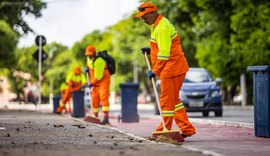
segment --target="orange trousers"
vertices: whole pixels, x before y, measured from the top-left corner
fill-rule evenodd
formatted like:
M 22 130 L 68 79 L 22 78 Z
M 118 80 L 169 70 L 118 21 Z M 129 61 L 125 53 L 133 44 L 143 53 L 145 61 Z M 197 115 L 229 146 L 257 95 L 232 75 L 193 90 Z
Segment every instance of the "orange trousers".
M 171 130 L 173 121 L 173 119 L 180 129 L 182 133 L 188 136 L 190 136 L 196 133 L 196 131 L 194 127 L 189 121 L 186 111 L 179 97 L 179 92 L 181 88 L 186 74 L 182 74 L 180 75 L 175 77 L 169 78 L 161 78 L 160 88 L 161 90 L 160 99 L 160 103 L 162 112 L 166 127 L 169 130 Z M 158 131 L 162 131 L 163 129 L 162 123 L 161 123 L 156 130 Z
M 108 80 L 103 82 L 99 85 L 97 86 L 93 86 L 92 88 L 91 97 L 93 108 L 93 113 L 97 114 L 99 112 L 100 104 L 101 102 L 102 106 L 102 112 L 104 113 L 108 113 L 109 111 L 110 104 L 109 101 L 109 93 L 110 79 Z
M 70 101 L 72 94 L 70 94 L 74 91 L 77 91 L 81 89 L 81 83 L 75 82 L 73 82 L 73 86 L 72 88 L 70 83 L 69 86 L 65 91 L 64 89 L 64 94 L 61 100 L 61 103 L 60 106 L 61 104 L 64 105 L 69 101 Z M 64 107 L 63 105 L 62 107 Z

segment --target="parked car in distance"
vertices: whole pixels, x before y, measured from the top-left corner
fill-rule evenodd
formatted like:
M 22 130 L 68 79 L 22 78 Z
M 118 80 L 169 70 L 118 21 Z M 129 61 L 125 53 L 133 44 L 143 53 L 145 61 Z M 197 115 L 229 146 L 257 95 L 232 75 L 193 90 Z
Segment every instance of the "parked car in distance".
M 186 76 L 181 89 L 179 93 L 180 94 L 180 98 L 183 103 L 185 107 L 187 112 L 202 112 L 203 116 L 205 117 L 209 116 L 209 111 L 214 111 L 216 117 L 221 117 L 223 112 L 222 103 L 222 93 L 221 89 L 219 85 L 222 81 L 221 78 L 216 78 L 218 79 L 214 80 L 213 79 L 208 71 L 204 68 L 190 68 L 186 75 Z M 159 85 L 160 83 L 158 79 L 157 84 L 157 89 L 159 89 Z

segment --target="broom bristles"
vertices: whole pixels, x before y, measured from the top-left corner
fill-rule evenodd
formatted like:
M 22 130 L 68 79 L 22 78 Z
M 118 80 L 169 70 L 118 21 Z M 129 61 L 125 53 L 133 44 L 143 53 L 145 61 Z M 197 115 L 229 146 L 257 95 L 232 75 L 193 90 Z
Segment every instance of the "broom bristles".
M 101 124 L 100 119 L 96 117 L 90 116 L 86 116 L 84 119 L 84 121 L 97 124 Z
M 155 140 L 156 139 L 160 136 L 164 136 L 171 139 L 176 141 L 180 143 L 180 142 L 184 142 L 184 140 L 182 136 L 178 130 L 171 130 L 167 131 L 158 131 L 152 132 L 152 136 Z

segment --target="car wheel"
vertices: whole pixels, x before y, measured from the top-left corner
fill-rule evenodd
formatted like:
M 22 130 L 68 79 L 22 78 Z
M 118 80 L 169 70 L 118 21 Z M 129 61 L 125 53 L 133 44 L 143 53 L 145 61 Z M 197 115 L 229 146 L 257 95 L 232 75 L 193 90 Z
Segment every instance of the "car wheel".
M 209 111 L 203 111 L 203 117 L 208 117 L 209 115 Z
M 222 117 L 222 111 L 215 111 L 215 116 L 218 117 Z

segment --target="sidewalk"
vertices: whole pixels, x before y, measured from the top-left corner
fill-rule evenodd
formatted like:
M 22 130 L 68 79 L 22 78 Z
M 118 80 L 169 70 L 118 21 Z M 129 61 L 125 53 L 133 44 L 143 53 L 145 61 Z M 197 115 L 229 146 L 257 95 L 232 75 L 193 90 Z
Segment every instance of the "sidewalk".
M 116 156 L 123 155 L 136 156 L 140 155 L 155 156 L 172 155 L 201 156 L 204 154 L 199 151 L 193 151 L 179 145 L 166 144 L 158 143 L 141 138 L 114 128 L 83 122 L 79 119 L 76 119 L 62 115 L 58 115 L 50 113 L 43 113 L 35 111 L 21 110 L 0 109 L 0 156 L 7 156 L 54 156 L 54 155 L 61 156 L 73 155 L 84 156 L 94 155 L 97 156 Z
M 187 141 L 183 144 L 185 148 L 202 151 L 205 153 L 215 155 L 220 155 L 237 156 L 241 155 L 250 156 L 264 156 L 269 155 L 270 149 L 270 138 L 263 138 L 254 136 L 254 127 L 253 123 L 241 122 L 222 121 L 217 119 L 195 118 L 190 118 L 190 120 L 195 126 L 197 130 L 197 134 L 189 138 L 184 139 Z M 111 109 L 114 113 L 117 109 L 119 112 L 112 114 L 111 122 L 114 127 L 121 130 L 134 134 L 138 136 L 145 137 L 149 136 L 154 131 L 156 127 L 160 122 L 160 116 L 156 116 L 152 114 L 144 114 L 140 116 L 139 122 L 128 123 L 118 122 L 118 116 L 120 112 L 120 108 L 115 108 L 121 106 L 115 106 Z M 227 110 L 228 109 L 242 109 L 253 110 L 252 106 L 243 107 L 235 106 L 231 107 L 225 106 Z M 138 105 L 138 109 L 153 109 L 151 106 L 143 105 Z M 174 123 L 173 128 L 175 129 L 179 129 Z
M 237 156 L 241 155 L 254 156 L 252 155 L 260 156 L 264 156 L 269 155 L 270 149 L 270 138 L 255 137 L 252 123 L 231 122 L 225 121 L 211 120 L 192 118 L 190 120 L 195 126 L 197 130 L 197 134 L 189 138 L 184 139 L 186 140 L 181 147 L 194 151 L 200 151 L 205 154 L 216 155 L 222 155 Z M 152 131 L 156 128 L 160 121 L 160 117 L 149 114 L 141 116 L 139 122 L 126 123 L 118 122 L 118 116 L 120 113 L 120 105 L 115 105 L 110 109 L 112 110 L 110 123 L 114 126 L 112 127 L 106 127 L 109 129 L 127 133 L 142 139 L 147 136 L 150 136 Z M 143 106 L 145 108 L 140 108 L 141 106 L 137 109 L 153 109 L 147 106 Z M 81 118 L 72 118 L 78 121 L 83 122 Z M 49 111 L 49 109 L 47 108 L 41 110 Z M 71 115 L 65 115 L 67 119 Z M 177 129 L 177 126 L 173 125 L 174 129 Z M 246 109 L 251 109 L 249 108 L 243 108 Z M 179 148 L 179 146 L 176 147 Z

